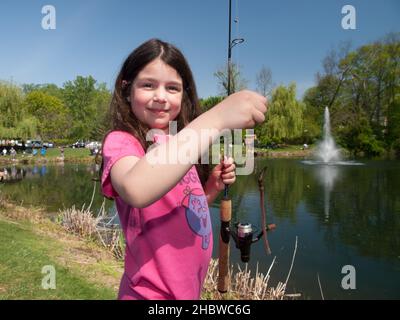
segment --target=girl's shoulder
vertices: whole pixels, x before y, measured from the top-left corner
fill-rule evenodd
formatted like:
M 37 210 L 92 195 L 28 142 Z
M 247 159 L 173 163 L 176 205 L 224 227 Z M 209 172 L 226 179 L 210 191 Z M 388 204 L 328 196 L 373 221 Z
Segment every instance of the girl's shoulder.
M 104 143 L 109 143 L 110 141 L 115 142 L 115 140 L 119 140 L 117 141 L 124 140 L 128 140 L 135 141 L 139 142 L 139 140 L 132 134 L 128 132 L 120 130 L 115 130 L 108 132 L 105 138 Z
M 139 140 L 132 134 L 128 132 L 119 130 L 114 130 L 109 132 L 106 136 L 104 140 L 104 144 L 103 149 L 107 149 L 110 148 L 115 149 L 116 147 L 119 148 L 130 148 L 134 147 L 142 151 L 143 149 L 141 144 Z

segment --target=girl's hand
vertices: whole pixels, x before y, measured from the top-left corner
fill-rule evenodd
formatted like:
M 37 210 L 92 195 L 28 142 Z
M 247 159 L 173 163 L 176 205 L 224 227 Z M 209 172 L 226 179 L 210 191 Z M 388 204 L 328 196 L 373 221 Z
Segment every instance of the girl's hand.
M 218 126 L 220 130 L 227 129 L 232 129 L 251 128 L 265 120 L 264 114 L 267 110 L 267 99 L 263 96 L 255 92 L 247 90 L 243 90 L 229 96 L 209 111 L 214 119 L 217 119 Z
M 229 185 L 233 184 L 236 180 L 235 168 L 236 168 L 234 163 L 233 158 L 229 157 L 224 160 L 219 164 L 214 167 L 212 171 L 208 180 L 208 186 L 218 191 L 224 190 L 225 184 Z

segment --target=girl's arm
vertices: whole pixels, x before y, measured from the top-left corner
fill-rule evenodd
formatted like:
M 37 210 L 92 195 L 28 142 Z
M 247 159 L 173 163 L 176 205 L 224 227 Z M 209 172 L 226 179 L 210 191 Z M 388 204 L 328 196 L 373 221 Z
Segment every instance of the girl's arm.
M 131 156 L 122 158 L 114 164 L 111 170 L 111 180 L 114 188 L 126 203 L 138 208 L 143 208 L 158 200 L 177 184 L 191 167 L 218 137 L 223 129 L 250 128 L 265 119 L 264 114 L 266 110 L 266 98 L 254 92 L 248 91 L 241 91 L 228 97 L 212 109 L 202 114 L 177 134 L 164 143 L 147 152 L 143 159 Z M 180 151 L 183 147 L 186 151 L 188 147 L 187 137 L 193 135 L 198 138 L 190 142 L 190 156 L 184 164 L 177 161 L 164 163 L 163 159 L 169 159 L 169 150 Z M 210 190 L 210 199 L 216 195 Z

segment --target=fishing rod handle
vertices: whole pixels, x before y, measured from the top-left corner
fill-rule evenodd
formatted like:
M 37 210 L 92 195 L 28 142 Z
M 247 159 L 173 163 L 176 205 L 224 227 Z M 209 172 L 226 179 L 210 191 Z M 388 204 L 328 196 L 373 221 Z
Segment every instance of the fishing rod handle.
M 226 228 L 230 226 L 229 225 L 231 220 L 231 199 L 221 199 L 220 209 L 221 229 L 219 240 L 219 271 L 217 288 L 220 293 L 227 293 L 230 283 L 229 272 L 229 258 L 230 254 L 229 237 L 222 237 L 222 234 L 226 232 Z

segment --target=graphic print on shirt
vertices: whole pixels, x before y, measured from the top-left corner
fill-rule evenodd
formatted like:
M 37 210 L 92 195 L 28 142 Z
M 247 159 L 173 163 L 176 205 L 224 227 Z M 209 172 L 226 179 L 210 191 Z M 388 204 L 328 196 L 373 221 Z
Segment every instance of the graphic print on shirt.
M 209 247 L 211 234 L 211 224 L 207 200 L 204 194 L 201 189 L 191 189 L 187 186 L 185 190 L 184 189 L 185 196 L 182 202 L 182 206 L 185 208 L 186 218 L 189 226 L 192 231 L 197 235 L 202 237 L 202 249 L 206 250 Z

